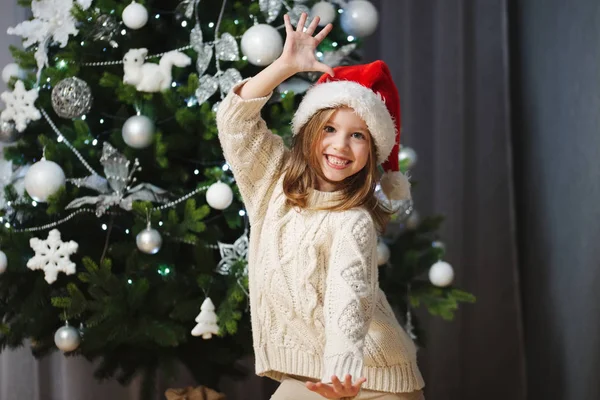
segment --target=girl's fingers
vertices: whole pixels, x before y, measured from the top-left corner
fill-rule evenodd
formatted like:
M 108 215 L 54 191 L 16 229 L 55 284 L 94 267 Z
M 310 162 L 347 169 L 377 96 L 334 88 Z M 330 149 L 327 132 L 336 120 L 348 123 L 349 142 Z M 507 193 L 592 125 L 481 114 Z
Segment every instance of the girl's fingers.
M 293 33 L 294 30 L 291 24 L 289 15 L 285 13 L 284 18 L 284 22 L 286 31 L 286 35 L 287 34 Z
M 333 78 L 335 74 L 333 68 L 325 64 L 319 62 L 315 65 L 314 70 L 325 73 L 329 74 Z
M 333 28 L 333 26 L 331 23 L 327 25 L 315 36 L 315 40 L 317 41 L 317 45 L 318 44 L 330 33 Z
M 344 382 L 344 387 L 348 389 L 351 389 L 352 387 L 352 379 L 351 375 L 347 374 L 345 377 Z
M 300 32 L 300 33 L 304 32 L 304 26 L 306 22 L 307 18 L 307 14 L 306 13 L 302 13 L 300 18 L 298 22 L 298 24 L 296 28 L 296 32 Z
M 343 392 L 344 388 L 341 383 L 337 376 L 332 376 L 332 384 L 335 391 L 341 393 Z
M 320 16 L 316 16 L 309 25 L 305 33 L 306 33 L 312 36 L 316 29 L 320 20 Z
M 358 390 L 360 390 L 361 387 L 364 382 L 366 382 L 367 379 L 363 377 L 359 379 L 353 387 L 357 389 Z

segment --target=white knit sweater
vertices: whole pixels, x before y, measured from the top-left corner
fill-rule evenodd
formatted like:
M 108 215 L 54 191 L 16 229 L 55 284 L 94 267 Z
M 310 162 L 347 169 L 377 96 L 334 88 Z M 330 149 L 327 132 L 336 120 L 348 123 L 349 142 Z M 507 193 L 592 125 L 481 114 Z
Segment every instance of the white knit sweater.
M 245 204 L 251 227 L 249 255 L 249 287 L 253 336 L 257 373 L 280 381 L 285 374 L 302 376 L 330 382 L 331 375 L 342 377 L 349 373 L 356 379 L 362 376 L 367 377 L 366 389 L 395 393 L 409 392 L 421 389 L 424 383 L 416 362 L 416 349 L 412 341 L 398 323 L 384 293 L 378 288 L 377 237 L 373 220 L 365 209 L 355 209 L 341 212 L 321 211 L 313 208 L 336 200 L 337 193 L 312 191 L 309 198 L 309 208 L 301 210 L 287 206 L 282 187 L 283 173 L 289 154 L 281 138 L 271 133 L 259 113 L 269 97 L 245 100 L 235 94 L 242 83 L 234 88 L 219 106 L 217 120 L 220 141 L 227 161 L 231 167 Z

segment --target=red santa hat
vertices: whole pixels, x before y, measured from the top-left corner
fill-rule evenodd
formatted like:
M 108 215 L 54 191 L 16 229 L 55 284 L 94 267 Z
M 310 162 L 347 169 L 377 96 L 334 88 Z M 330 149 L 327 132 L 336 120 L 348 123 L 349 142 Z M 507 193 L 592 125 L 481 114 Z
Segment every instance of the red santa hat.
M 377 163 L 381 165 L 386 172 L 381 180 L 382 189 L 390 199 L 398 200 L 410 198 L 410 184 L 405 176 L 399 170 L 399 162 L 398 158 L 400 142 L 401 122 L 399 95 L 387 65 L 383 61 L 379 60 L 369 64 L 338 67 L 334 68 L 335 76 L 324 74 L 311 89 L 307 91 L 292 120 L 292 130 L 294 135 L 298 134 L 301 129 L 312 117 L 316 112 L 322 109 L 345 106 L 352 108 L 364 120 L 375 143 L 377 154 Z

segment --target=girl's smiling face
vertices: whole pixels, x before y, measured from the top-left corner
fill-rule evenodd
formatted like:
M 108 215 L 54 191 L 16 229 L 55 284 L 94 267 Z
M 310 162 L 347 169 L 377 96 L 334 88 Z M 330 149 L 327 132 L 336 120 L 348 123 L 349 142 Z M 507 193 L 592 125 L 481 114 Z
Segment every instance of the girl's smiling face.
M 362 170 L 367 165 L 371 149 L 371 139 L 367 125 L 355 112 L 352 108 L 342 107 L 336 109 L 324 126 L 321 136 L 321 143 L 317 148 L 321 170 L 324 176 L 331 182 L 340 182 Z M 336 185 L 318 177 L 318 190 L 327 192 L 336 190 Z

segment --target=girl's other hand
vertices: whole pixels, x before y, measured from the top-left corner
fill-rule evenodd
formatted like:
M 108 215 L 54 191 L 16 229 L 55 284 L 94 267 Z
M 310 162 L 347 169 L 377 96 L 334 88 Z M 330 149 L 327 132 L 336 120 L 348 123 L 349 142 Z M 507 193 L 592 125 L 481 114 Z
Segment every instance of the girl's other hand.
M 366 378 L 360 378 L 353 386 L 351 375 L 346 375 L 343 383 L 339 380 L 337 376 L 332 376 L 332 385 L 325 384 L 320 382 L 315 383 L 311 382 L 306 382 L 306 387 L 310 390 L 319 394 L 328 399 L 337 399 L 357 396 L 363 383 L 366 382 Z
M 286 31 L 286 39 L 283 51 L 280 57 L 280 61 L 292 70 L 296 72 L 317 71 L 327 73 L 332 77 L 334 74 L 333 69 L 329 66 L 320 62 L 316 59 L 315 52 L 317 47 L 333 28 L 332 24 L 328 24 L 317 34 L 313 36 L 319 22 L 319 16 L 315 17 L 305 32 L 304 28 L 307 18 L 307 13 L 302 13 L 295 31 L 293 28 L 288 14 L 284 15 L 284 19 Z

